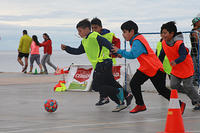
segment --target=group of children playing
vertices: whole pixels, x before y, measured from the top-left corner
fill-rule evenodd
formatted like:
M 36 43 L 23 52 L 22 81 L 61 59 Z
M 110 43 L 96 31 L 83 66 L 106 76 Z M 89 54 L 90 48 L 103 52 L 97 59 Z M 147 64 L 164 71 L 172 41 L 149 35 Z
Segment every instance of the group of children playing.
M 96 104 L 96 106 L 100 106 L 109 103 L 109 98 L 118 105 L 111 111 L 118 112 L 124 109 L 130 105 L 134 95 L 136 106 L 129 113 L 136 113 L 147 109 L 144 102 L 141 90 L 141 85 L 145 83 L 149 78 L 159 94 L 169 101 L 170 99 L 171 90 L 166 87 L 166 73 L 170 75 L 170 88 L 179 90 L 179 92 L 184 92 L 191 100 L 191 102 L 194 106 L 193 110 L 200 110 L 200 96 L 192 83 L 198 79 L 197 74 L 196 61 L 197 63 L 197 51 L 199 42 L 200 22 L 200 17 L 197 17 L 192 20 L 194 27 L 192 34 L 191 32 L 191 37 L 195 43 L 192 45 L 192 58 L 184 44 L 182 32 L 177 32 L 177 28 L 175 22 L 171 21 L 166 23 L 161 26 L 161 40 L 158 45 L 156 55 L 151 48 L 148 42 L 143 35 L 139 33 L 139 29 L 136 23 L 130 20 L 125 22 L 121 25 L 122 34 L 126 42 L 129 41 L 131 47 L 130 51 L 120 49 L 120 39 L 117 38 L 114 33 L 110 32 L 108 29 L 104 29 L 102 26 L 101 20 L 97 18 L 93 18 L 91 22 L 87 19 L 81 20 L 76 26 L 78 33 L 82 39 L 80 46 L 77 48 L 73 48 L 67 45 L 61 44 L 61 49 L 71 54 L 78 55 L 85 53 L 86 54 L 94 69 L 92 85 L 92 89 L 99 92 L 99 100 Z M 18 61 L 23 67 L 22 72 L 27 72 L 29 51 L 31 46 L 30 69 L 29 73 L 32 73 L 33 66 L 33 62 L 36 61 L 40 68 L 40 73 L 48 74 L 48 72 L 45 64 L 48 63 L 56 71 L 56 66 L 51 63 L 50 58 L 52 51 L 52 43 L 50 38 L 47 33 L 43 34 L 44 41 L 40 44 L 36 35 L 33 35 L 31 39 L 27 34 L 25 29 L 23 33 L 18 50 Z M 114 78 L 112 71 L 112 67 L 116 62 L 115 57 L 123 58 L 122 57 L 129 59 L 137 59 L 140 65 L 130 82 L 130 85 L 132 94 L 122 87 Z M 44 47 L 44 54 L 40 63 L 39 47 Z M 182 114 L 184 113 L 186 103 L 179 101 Z M 21 59 L 25 56 L 25 66 Z M 126 101 L 126 106 L 124 101 L 124 100 Z M 193 49 L 196 48 L 196 51 Z
M 91 22 L 87 19 L 81 20 L 76 26 L 78 33 L 82 39 L 80 46 L 78 48 L 74 48 L 61 44 L 61 49 L 71 54 L 79 55 L 80 54 L 86 53 L 88 58 L 92 65 L 94 70 L 94 74 L 93 78 L 92 89 L 99 92 L 100 96 L 100 101 L 95 105 L 102 105 L 108 103 L 109 101 L 108 97 L 116 103 L 117 107 L 112 112 L 118 112 L 124 109 L 131 104 L 131 101 L 134 95 L 136 106 L 129 113 L 135 113 L 146 110 L 146 108 L 141 91 L 141 85 L 149 79 L 150 79 L 159 94 L 168 100 L 170 99 L 171 90 L 166 87 L 165 79 L 166 75 L 161 61 L 163 61 L 164 57 L 168 58 L 171 68 L 170 73 L 171 77 L 170 84 L 171 89 L 183 89 L 185 94 L 190 98 L 192 103 L 194 106 L 193 110 L 200 110 L 200 96 L 197 91 L 193 86 L 192 81 L 193 81 L 194 69 L 193 62 L 188 50 L 184 45 L 182 33 L 177 32 L 176 23 L 172 21 L 162 25 L 161 30 L 162 40 L 158 58 L 143 35 L 138 32 L 138 27 L 136 23 L 130 20 L 122 24 L 121 28 L 124 39 L 130 43 L 131 49 L 130 51 L 123 50 L 117 45 L 113 47 L 114 43 L 119 44 L 119 39 L 116 38 L 115 35 L 108 30 L 102 28 L 101 22 L 98 18 L 94 18 Z M 112 71 L 112 66 L 114 61 L 112 56 L 123 57 L 129 59 L 137 59 L 140 65 L 130 82 L 132 94 L 128 93 L 114 78 Z M 184 112 L 186 104 L 180 100 L 180 104 L 182 115 Z M 181 82 L 183 82 L 183 86 L 181 86 Z M 125 106 L 124 100 L 126 100 L 126 104 Z
M 23 68 L 22 67 L 22 72 L 27 73 L 28 62 L 29 53 L 29 49 L 31 49 L 30 54 L 31 54 L 30 61 L 30 70 L 28 73 L 32 73 L 33 65 L 33 64 L 35 60 L 40 69 L 40 74 L 48 74 L 48 69 L 47 71 L 46 63 L 49 65 L 56 71 L 57 67 L 53 64 L 52 64 L 50 60 L 50 56 L 52 55 L 52 43 L 50 38 L 48 34 L 46 33 L 43 34 L 43 39 L 45 40 L 41 43 L 40 44 L 36 35 L 33 35 L 32 38 L 28 36 L 27 31 L 25 30 L 23 30 L 23 35 L 20 40 L 20 44 L 18 50 L 18 59 L 17 59 L 20 64 Z M 41 63 L 40 62 L 40 56 L 39 49 L 40 47 L 44 47 L 44 54 L 42 58 Z M 22 60 L 23 57 L 25 57 L 25 66 Z M 44 72 L 43 70 L 44 68 Z

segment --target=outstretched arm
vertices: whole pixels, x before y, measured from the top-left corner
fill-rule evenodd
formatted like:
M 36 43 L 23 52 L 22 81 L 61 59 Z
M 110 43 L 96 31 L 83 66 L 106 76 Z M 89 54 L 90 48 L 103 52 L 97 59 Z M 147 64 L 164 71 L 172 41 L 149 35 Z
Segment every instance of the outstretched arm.
M 112 51 L 115 53 L 117 53 L 121 55 L 122 55 L 122 57 L 129 59 L 134 59 L 138 57 L 142 54 L 147 54 L 147 51 L 143 44 L 138 40 L 135 40 L 132 45 L 132 47 L 130 51 L 122 50 L 114 46 L 113 47 Z
M 61 44 L 61 49 L 66 51 L 67 53 L 75 55 L 79 55 L 85 53 L 85 52 L 84 48 L 82 44 L 77 48 L 73 48 L 69 46 L 67 46 L 63 44 Z

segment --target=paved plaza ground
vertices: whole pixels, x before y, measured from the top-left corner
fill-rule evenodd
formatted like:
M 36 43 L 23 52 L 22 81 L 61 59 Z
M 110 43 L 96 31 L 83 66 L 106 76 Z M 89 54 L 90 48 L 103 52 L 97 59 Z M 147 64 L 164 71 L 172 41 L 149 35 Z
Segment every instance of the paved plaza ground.
M 94 92 L 69 92 L 71 91 L 63 92 L 53 92 L 53 88 L 59 79 L 61 77 L 52 74 L 46 75 L 29 75 L 21 73 L 0 73 L 0 133 L 155 133 L 160 131 L 164 131 L 169 102 L 167 101 L 155 92 L 143 92 L 143 96 L 147 107 L 147 111 L 135 114 L 130 114 L 129 110 L 135 106 L 134 99 L 132 100 L 132 104 L 126 109 L 120 112 L 111 112 L 114 107 L 116 106 L 114 102 L 110 101 L 110 103 L 100 107 L 96 107 L 95 104 L 98 100 L 98 93 Z M 192 106 L 188 97 L 183 94 L 179 94 L 180 99 L 187 103 L 186 109 L 183 118 L 185 129 L 187 132 L 196 133 L 200 133 L 200 111 L 196 112 L 192 112 Z M 57 100 L 58 104 L 57 112 L 51 113 L 46 112 L 43 107 L 44 103 L 48 98 L 53 98 Z M 142 87 L 146 90 L 153 89 L 149 82 Z

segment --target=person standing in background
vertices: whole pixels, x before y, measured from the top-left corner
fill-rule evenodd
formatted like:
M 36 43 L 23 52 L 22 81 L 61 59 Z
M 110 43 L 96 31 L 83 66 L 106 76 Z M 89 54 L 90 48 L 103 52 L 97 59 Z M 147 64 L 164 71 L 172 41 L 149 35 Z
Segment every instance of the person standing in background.
M 40 69 L 40 74 L 42 74 L 43 73 L 42 66 L 40 62 L 40 53 L 39 52 L 40 44 L 38 40 L 36 35 L 33 35 L 32 37 L 31 50 L 30 65 L 30 69 L 29 73 L 32 73 L 33 65 L 33 64 L 35 60 L 38 65 Z
M 28 65 L 28 60 L 30 49 L 31 44 L 32 40 L 32 38 L 27 34 L 27 30 L 23 30 L 23 36 L 21 37 L 18 49 L 18 58 L 17 60 L 22 67 L 22 72 L 26 73 L 26 72 Z M 25 57 L 25 67 L 23 62 L 22 59 L 23 57 Z
M 192 21 L 193 28 L 191 34 L 190 32 L 191 48 L 191 56 L 193 61 L 194 67 L 195 72 L 193 78 L 193 84 L 194 86 L 198 86 L 199 75 L 198 66 L 198 49 L 199 45 L 198 47 L 198 42 L 200 42 L 200 40 L 197 39 L 199 39 L 198 34 L 200 34 L 200 17 L 195 17 Z
M 49 65 L 56 71 L 57 67 L 53 64 L 52 63 L 50 60 L 50 58 L 52 54 L 52 42 L 48 34 L 46 33 L 43 34 L 44 42 L 39 45 L 43 47 L 44 47 L 44 54 L 41 61 L 42 65 L 44 69 L 44 74 L 48 74 L 48 69 L 47 71 L 46 63 Z

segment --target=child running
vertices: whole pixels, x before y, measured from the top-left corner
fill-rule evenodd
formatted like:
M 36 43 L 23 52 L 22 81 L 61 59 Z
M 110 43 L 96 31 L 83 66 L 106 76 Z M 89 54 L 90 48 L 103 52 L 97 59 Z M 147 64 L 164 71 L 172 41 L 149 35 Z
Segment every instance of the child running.
M 136 72 L 132 78 L 130 83 L 131 89 L 136 101 L 136 107 L 131 110 L 130 113 L 137 113 L 141 111 L 145 111 L 146 110 L 146 106 L 145 106 L 141 91 L 141 85 L 149 79 L 150 79 L 154 86 L 161 96 L 162 96 L 168 100 L 170 100 L 170 96 L 171 92 L 165 85 L 165 76 L 162 64 L 161 62 L 153 51 L 150 47 L 147 41 L 144 37 L 144 36 L 138 33 L 138 27 L 136 23 L 130 20 L 121 25 L 121 29 L 123 32 L 123 36 L 125 40 L 130 42 L 131 47 L 131 51 L 122 50 L 118 48 L 113 46 L 113 51 L 116 53 L 121 54 L 123 58 L 124 57 L 128 59 L 136 59 L 139 61 L 140 65 Z M 180 101 L 181 108 L 182 114 L 184 111 L 185 107 L 185 103 L 184 103 Z
M 117 38 L 113 32 L 112 34 L 109 30 L 102 27 L 102 23 L 100 19 L 96 18 L 93 18 L 91 21 L 92 32 L 93 31 L 97 32 L 109 41 L 113 45 L 119 48 L 120 48 L 120 39 Z M 99 106 L 104 104 L 109 103 L 109 98 L 104 96 L 104 95 L 100 93 L 100 97 L 98 103 L 97 101 L 96 106 Z M 109 54 L 112 58 L 113 62 L 113 64 L 116 64 L 116 62 L 115 58 L 117 57 L 121 57 L 121 55 L 117 54 L 117 55 L 112 53 L 112 52 L 109 51 L 106 47 L 102 47 L 102 51 L 108 52 Z M 128 107 L 131 103 L 132 98 L 133 98 L 132 94 L 128 93 L 125 89 L 124 91 L 124 95 L 126 102 L 126 103 Z M 93 84 L 92 83 L 92 88 L 96 91 L 98 91 L 98 86 L 96 86 Z M 117 81 L 115 84 L 117 88 L 122 88 L 122 87 Z M 93 79 L 94 77 L 95 79 L 96 71 L 94 71 L 93 75 Z M 101 92 L 100 90 L 99 92 Z
M 42 65 L 44 69 L 44 74 L 48 74 L 48 69 L 47 71 L 46 63 L 49 65 L 56 71 L 57 67 L 53 64 L 52 63 L 50 60 L 50 58 L 52 54 L 52 42 L 48 34 L 46 33 L 43 34 L 44 42 L 39 45 L 44 47 L 44 54 L 41 61 L 42 63 Z
M 193 79 L 194 71 L 193 62 L 188 50 L 185 46 L 183 40 L 183 36 L 181 32 L 177 32 L 177 28 L 174 21 L 172 21 L 162 25 L 161 30 L 163 37 L 162 46 L 163 48 L 161 52 L 162 52 L 160 56 L 165 56 L 165 53 L 168 58 L 172 67 L 171 76 L 170 85 L 172 89 L 183 89 L 184 91 L 191 100 L 193 105 L 195 105 L 196 106 L 192 109 L 195 110 L 200 110 L 200 97 L 194 87 L 192 83 Z M 183 82 L 183 86 L 182 87 L 181 82 Z M 162 60 L 164 59 L 160 57 L 161 61 Z
M 40 73 L 43 73 L 42 66 L 40 62 L 40 56 L 39 52 L 40 44 L 36 35 L 33 35 L 32 37 L 31 50 L 30 65 L 30 69 L 29 73 L 32 73 L 33 65 L 33 64 L 35 60 L 38 65 L 40 69 Z
M 112 44 L 106 39 L 102 37 L 99 33 L 95 32 L 91 32 L 91 24 L 89 20 L 88 19 L 84 19 L 77 24 L 76 27 L 79 34 L 82 39 L 81 44 L 78 48 L 74 48 L 61 44 L 61 49 L 71 54 L 79 55 L 85 53 L 86 53 L 88 58 L 96 72 L 95 81 L 93 81 L 99 88 L 99 90 L 105 97 L 110 96 L 108 97 L 116 103 L 117 103 L 117 107 L 112 111 L 114 112 L 118 112 L 126 108 L 124 104 L 123 88 L 117 88 L 115 84 L 116 84 L 116 82 L 112 73 L 112 60 L 108 53 L 101 53 L 104 52 L 102 49 L 103 46 L 110 50 L 111 50 Z

